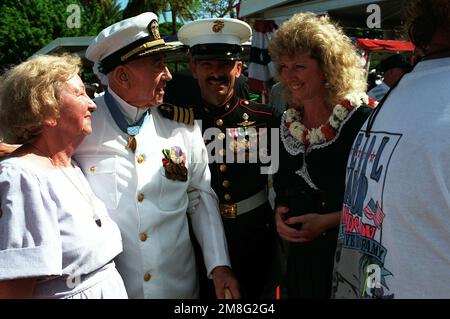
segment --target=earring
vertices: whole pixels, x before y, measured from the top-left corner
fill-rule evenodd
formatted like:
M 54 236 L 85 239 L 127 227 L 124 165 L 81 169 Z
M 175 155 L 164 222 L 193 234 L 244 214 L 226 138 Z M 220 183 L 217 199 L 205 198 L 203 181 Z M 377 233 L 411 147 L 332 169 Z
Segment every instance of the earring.
M 49 119 L 45 121 L 50 127 L 55 127 L 57 124 L 57 120 L 55 119 Z
M 325 81 L 324 83 L 324 87 L 327 89 L 329 89 L 331 86 L 329 82 Z

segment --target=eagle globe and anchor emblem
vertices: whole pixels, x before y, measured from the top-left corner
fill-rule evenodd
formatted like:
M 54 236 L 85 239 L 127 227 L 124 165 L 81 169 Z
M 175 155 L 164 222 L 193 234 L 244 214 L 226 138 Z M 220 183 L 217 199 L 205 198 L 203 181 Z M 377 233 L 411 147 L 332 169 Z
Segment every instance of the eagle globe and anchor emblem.
M 213 22 L 212 31 L 216 33 L 221 32 L 224 27 L 224 22 L 219 20 L 217 20 Z

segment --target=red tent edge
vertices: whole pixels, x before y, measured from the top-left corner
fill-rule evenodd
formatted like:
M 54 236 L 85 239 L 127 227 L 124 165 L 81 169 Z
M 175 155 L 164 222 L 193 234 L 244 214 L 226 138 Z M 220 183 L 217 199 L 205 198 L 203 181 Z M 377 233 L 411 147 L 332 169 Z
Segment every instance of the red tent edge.
M 356 41 L 356 46 L 358 49 L 371 50 L 369 51 L 377 50 L 400 51 L 414 51 L 415 47 L 413 43 L 407 41 L 389 40 L 383 40 L 365 39 L 358 38 Z

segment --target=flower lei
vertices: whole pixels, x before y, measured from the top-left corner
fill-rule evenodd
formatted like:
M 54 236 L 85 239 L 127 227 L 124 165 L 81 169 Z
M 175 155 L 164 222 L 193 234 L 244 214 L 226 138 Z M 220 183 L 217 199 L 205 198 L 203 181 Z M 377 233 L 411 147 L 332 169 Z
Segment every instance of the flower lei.
M 348 95 L 334 107 L 332 113 L 327 122 L 316 128 L 308 129 L 301 123 L 301 113 L 297 110 L 293 108 L 289 108 L 286 112 L 286 118 L 285 116 L 284 126 L 288 129 L 290 134 L 297 140 L 303 144 L 306 145 L 320 144 L 332 140 L 336 135 L 341 124 L 347 117 L 352 110 L 356 109 L 363 104 L 363 103 L 372 107 L 375 107 L 377 103 L 374 99 L 369 98 L 365 93 Z

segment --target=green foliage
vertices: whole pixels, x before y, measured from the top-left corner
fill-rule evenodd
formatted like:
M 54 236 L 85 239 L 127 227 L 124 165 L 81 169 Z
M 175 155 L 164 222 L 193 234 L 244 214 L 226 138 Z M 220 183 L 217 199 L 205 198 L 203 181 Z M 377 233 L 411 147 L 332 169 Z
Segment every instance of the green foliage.
M 161 35 L 171 35 L 173 34 L 172 29 L 172 23 L 170 22 L 164 22 L 159 24 L 159 30 Z M 178 22 L 177 23 L 177 31 L 180 29 L 183 24 Z
M 167 0 L 129 0 L 127 5 L 123 13 L 124 18 L 127 18 L 135 16 L 139 14 L 147 11 L 156 13 L 156 14 L 160 13 L 166 9 L 167 5 Z
M 181 62 L 179 63 L 169 63 L 167 64 L 169 71 L 173 74 L 175 73 L 189 68 L 189 67 L 188 63 Z
M 1 0 L 0 5 L 0 68 L 23 61 L 58 37 L 67 37 L 95 35 L 105 27 L 121 19 L 121 13 L 116 2 L 111 0 L 90 1 L 74 0 Z M 72 4 L 80 6 L 80 28 L 70 28 L 67 23 L 68 19 L 74 12 L 67 9 Z
M 236 17 L 236 12 L 235 8 L 239 1 L 240 0 L 196 0 L 200 2 L 200 6 L 201 10 L 196 12 L 195 16 L 198 20 L 198 18 L 209 18 L 226 17 L 228 16 L 234 18 Z
M 115 0 L 102 0 L 99 4 L 101 11 L 101 15 L 99 21 L 100 21 L 101 29 L 105 28 L 110 25 L 114 24 L 114 23 L 123 19 L 123 13 L 118 2 Z
M 351 37 L 360 38 L 379 39 L 383 39 L 383 30 L 374 29 L 362 28 L 356 28 L 344 27 L 344 30 L 347 36 Z

